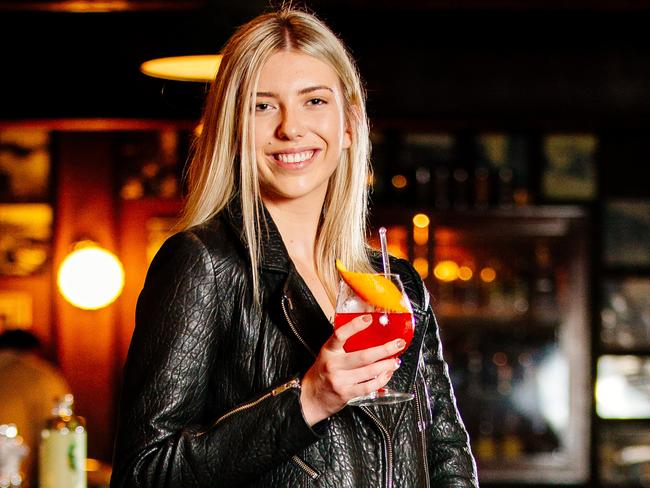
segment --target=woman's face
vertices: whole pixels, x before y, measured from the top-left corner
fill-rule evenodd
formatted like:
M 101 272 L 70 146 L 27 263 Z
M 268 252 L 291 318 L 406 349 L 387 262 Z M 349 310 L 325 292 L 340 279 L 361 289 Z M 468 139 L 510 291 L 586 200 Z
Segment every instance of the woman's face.
M 255 147 L 262 197 L 266 200 L 320 199 L 321 205 L 327 190 L 328 180 L 337 167 L 343 150 L 351 145 L 351 137 L 344 115 L 342 94 L 338 77 L 331 67 L 312 56 L 292 51 L 279 51 L 271 56 L 262 67 L 256 95 L 255 122 Z

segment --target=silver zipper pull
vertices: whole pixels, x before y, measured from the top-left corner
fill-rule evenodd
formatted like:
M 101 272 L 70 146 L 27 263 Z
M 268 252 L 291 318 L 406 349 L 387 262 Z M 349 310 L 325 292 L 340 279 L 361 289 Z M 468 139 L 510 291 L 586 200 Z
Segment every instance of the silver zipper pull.
M 293 310 L 293 305 L 291 300 L 289 296 L 285 294 L 284 293 L 284 298 L 285 300 L 288 304 L 290 310 Z

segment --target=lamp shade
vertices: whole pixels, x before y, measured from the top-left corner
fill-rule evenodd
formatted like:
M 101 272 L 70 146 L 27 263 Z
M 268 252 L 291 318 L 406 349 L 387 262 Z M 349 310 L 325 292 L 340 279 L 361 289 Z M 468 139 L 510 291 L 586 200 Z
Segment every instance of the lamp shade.
M 219 68 L 222 56 L 218 55 L 196 55 L 169 57 L 155 59 L 144 62 L 140 67 L 140 71 L 145 74 L 152 77 L 177 81 L 210 82 L 214 79 Z

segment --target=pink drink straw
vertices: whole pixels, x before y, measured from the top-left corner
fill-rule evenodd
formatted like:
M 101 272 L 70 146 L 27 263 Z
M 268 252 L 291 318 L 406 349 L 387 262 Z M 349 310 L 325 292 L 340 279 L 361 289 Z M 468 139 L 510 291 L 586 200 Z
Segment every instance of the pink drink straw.
M 387 249 L 386 228 L 382 226 L 379 230 L 380 241 L 381 247 L 384 275 L 388 278 L 390 274 L 390 266 L 388 253 Z

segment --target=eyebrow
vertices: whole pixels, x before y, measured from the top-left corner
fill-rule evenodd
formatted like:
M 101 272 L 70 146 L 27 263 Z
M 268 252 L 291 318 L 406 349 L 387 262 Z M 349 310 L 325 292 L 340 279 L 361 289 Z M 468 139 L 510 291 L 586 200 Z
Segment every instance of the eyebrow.
M 298 92 L 299 95 L 303 95 L 309 93 L 320 90 L 327 90 L 334 93 L 333 89 L 325 85 L 316 85 L 318 86 L 313 86 L 301 89 Z M 279 96 L 272 92 L 257 92 L 256 95 L 258 97 L 265 97 L 276 98 Z

